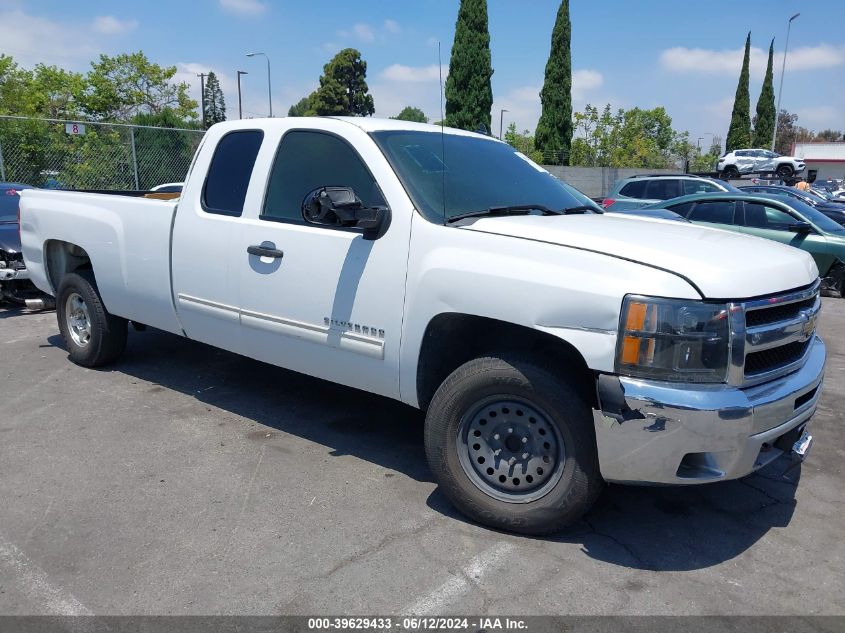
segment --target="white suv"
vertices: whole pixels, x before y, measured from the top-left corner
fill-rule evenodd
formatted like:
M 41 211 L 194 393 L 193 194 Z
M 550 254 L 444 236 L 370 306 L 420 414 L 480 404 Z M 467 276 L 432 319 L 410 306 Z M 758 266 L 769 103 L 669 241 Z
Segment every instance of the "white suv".
M 726 179 L 737 178 L 744 174 L 775 173 L 781 179 L 789 178 L 805 169 L 804 159 L 788 156 L 782 156 L 772 151 L 761 149 L 740 149 L 725 154 L 718 159 L 717 170 L 722 178 Z

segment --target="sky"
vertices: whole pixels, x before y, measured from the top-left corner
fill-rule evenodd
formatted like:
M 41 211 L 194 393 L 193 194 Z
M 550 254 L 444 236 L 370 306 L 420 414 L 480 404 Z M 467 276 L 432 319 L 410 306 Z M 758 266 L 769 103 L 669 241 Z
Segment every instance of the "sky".
M 267 59 L 245 55 L 263 51 L 270 60 L 274 115 L 279 116 L 316 87 L 324 64 L 345 46 L 359 49 L 368 65 L 367 80 L 375 101 L 376 116 L 395 116 L 406 104 L 421 108 L 431 120 L 440 120 L 438 41 L 446 77 L 459 0 L 357 0 L 353 2 L 333 0 L 288 1 L 282 0 L 147 0 L 143 2 L 84 0 L 0 0 L 0 50 L 28 68 L 38 62 L 84 72 L 99 54 L 143 50 L 154 62 L 178 68 L 176 78 L 190 83 L 191 97 L 199 100 L 199 73 L 214 70 L 222 82 L 229 118 L 238 118 L 236 70 L 248 71 L 242 79 L 244 117 L 268 115 Z M 665 106 L 677 130 L 689 130 L 691 141 L 708 147 L 713 135 L 726 137 L 747 31 L 752 31 L 751 104 L 754 109 L 763 79 L 769 42 L 775 37 L 775 90 L 777 94 L 789 16 L 802 12 L 792 24 L 781 107 L 799 115 L 798 124 L 811 129 L 845 129 L 845 3 L 840 0 L 792 1 L 746 0 L 733 10 L 713 10 L 705 4 L 664 0 L 571 0 L 573 108 L 580 111 L 586 103 L 624 108 Z M 504 127 L 514 121 L 519 130 L 534 130 L 540 111 L 539 95 L 559 0 L 488 0 L 493 69 L 493 134 L 499 134 L 500 109 L 504 109 Z

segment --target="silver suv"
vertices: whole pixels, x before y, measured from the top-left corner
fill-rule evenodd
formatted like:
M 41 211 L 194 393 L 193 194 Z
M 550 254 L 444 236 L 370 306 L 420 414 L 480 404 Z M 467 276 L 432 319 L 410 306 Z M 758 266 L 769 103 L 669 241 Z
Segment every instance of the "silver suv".
M 805 170 L 805 164 L 803 159 L 790 156 L 782 156 L 774 152 L 763 149 L 741 149 L 727 153 L 720 157 L 717 164 L 717 170 L 722 178 L 731 179 L 747 174 L 776 173 L 779 178 L 786 179 Z
M 609 212 L 624 212 L 628 210 L 636 209 L 680 196 L 698 193 L 733 192 L 739 192 L 736 188 L 725 182 L 717 179 L 683 174 L 666 174 L 662 175 L 637 175 L 617 181 L 610 193 L 603 201 L 602 206 Z

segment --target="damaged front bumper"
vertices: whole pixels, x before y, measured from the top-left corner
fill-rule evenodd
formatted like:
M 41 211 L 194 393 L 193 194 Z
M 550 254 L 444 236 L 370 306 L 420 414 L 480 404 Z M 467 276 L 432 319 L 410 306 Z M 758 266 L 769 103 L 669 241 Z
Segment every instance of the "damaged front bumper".
M 764 466 L 786 452 L 790 452 L 794 443 L 800 438 L 815 411 L 823 380 L 826 350 L 821 338 L 815 337 L 806 362 L 800 369 L 786 376 L 754 387 L 740 388 L 723 385 L 682 384 L 636 379 L 605 374 L 598 377 L 599 410 L 594 411 L 595 431 L 601 472 L 605 480 L 624 483 L 692 484 L 740 478 Z

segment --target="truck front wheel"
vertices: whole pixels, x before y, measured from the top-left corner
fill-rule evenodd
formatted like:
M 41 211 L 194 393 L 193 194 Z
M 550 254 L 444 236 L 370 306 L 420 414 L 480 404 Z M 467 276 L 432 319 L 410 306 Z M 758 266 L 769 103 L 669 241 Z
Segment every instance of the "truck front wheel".
M 56 303 L 58 324 L 71 360 L 75 363 L 87 367 L 96 367 L 113 362 L 121 355 L 125 348 L 127 337 L 127 320 L 110 314 L 105 308 L 99 295 L 92 271 L 85 270 L 67 274 L 63 277 L 58 290 Z
M 559 376 L 541 365 L 515 357 L 482 357 L 468 362 L 456 369 L 437 390 L 428 409 L 425 427 L 426 454 L 432 471 L 443 492 L 460 511 L 476 521 L 496 528 L 529 534 L 549 534 L 560 530 L 578 520 L 592 505 L 602 490 L 603 482 L 599 472 L 590 407 Z

